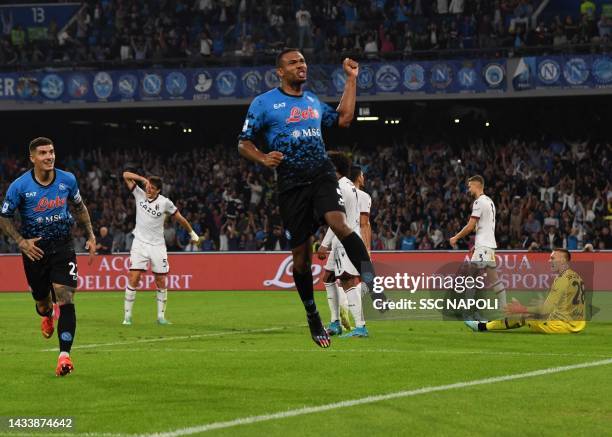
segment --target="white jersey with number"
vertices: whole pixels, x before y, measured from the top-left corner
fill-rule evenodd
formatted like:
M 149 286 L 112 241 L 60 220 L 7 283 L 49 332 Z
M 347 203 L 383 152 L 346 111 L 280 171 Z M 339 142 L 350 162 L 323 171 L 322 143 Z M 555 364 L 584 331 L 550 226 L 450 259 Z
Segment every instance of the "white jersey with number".
M 167 215 L 174 215 L 178 210 L 171 200 L 159 194 L 155 199 L 149 200 L 144 192 L 136 183 L 132 192 L 135 198 L 136 204 L 136 224 L 133 233 L 136 240 L 152 245 L 165 245 L 164 234 L 164 222 Z
M 495 237 L 495 220 L 496 210 L 493 201 L 486 195 L 483 194 L 474 201 L 471 216 L 478 219 L 476 227 L 475 247 L 485 247 L 494 249 L 497 247 Z

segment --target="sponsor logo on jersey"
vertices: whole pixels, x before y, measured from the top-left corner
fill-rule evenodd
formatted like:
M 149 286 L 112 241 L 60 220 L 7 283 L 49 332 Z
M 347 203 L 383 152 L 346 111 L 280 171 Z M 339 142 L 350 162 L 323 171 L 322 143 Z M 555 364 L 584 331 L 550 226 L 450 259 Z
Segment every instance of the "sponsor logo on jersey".
M 556 83 L 559 79 L 561 74 L 561 69 L 559 64 L 554 60 L 550 59 L 546 59 L 539 63 L 537 71 L 539 80 L 547 85 L 552 85 Z
M 26 192 L 25 195 L 26 199 L 27 198 L 35 197 L 37 193 L 38 192 Z
M 286 123 L 295 123 L 299 122 L 303 120 L 314 119 L 319 119 L 319 114 L 318 110 L 314 109 L 309 105 L 308 108 L 303 110 L 299 107 L 292 107 L 290 113 L 290 117 L 286 119 Z
M 156 210 L 152 208 L 148 204 L 148 202 L 142 201 L 139 204 L 140 207 L 153 216 L 158 217 L 160 217 L 164 214 L 158 210 L 158 206 L 156 203 L 157 210 Z
M 104 72 L 100 72 L 95 75 L 93 83 L 93 87 L 95 95 L 100 99 L 107 99 L 111 95 L 113 87 L 113 82 L 111 77 L 109 73 Z
M 285 108 L 286 106 L 285 102 L 280 102 L 282 103 L 277 103 L 273 104 L 273 107 L 276 111 L 276 109 Z
M 54 199 L 49 200 L 45 195 L 39 201 L 37 205 L 33 210 L 36 212 L 45 212 L 45 211 L 63 207 L 65 206 L 67 198 L 61 198 L 58 196 Z
M 59 191 L 65 191 L 67 188 L 65 184 L 64 183 L 60 183 L 58 187 Z

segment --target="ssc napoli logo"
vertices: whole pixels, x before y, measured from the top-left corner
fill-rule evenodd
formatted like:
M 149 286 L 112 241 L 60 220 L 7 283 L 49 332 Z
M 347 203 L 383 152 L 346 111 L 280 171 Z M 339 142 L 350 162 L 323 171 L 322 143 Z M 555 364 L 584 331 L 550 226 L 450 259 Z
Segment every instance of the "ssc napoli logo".
M 608 58 L 596 58 L 592 65 L 592 71 L 593 77 L 596 83 L 602 85 L 606 85 L 612 83 L 612 61 Z
M 64 83 L 63 79 L 59 76 L 55 74 L 50 74 L 45 76 L 42 80 L 41 85 L 41 89 L 42 93 L 46 98 L 51 99 L 56 99 L 60 97 L 63 93 L 64 89 Z
M 375 78 L 376 83 L 379 89 L 384 92 L 388 92 L 395 91 L 400 83 L 400 74 L 398 70 L 394 65 L 386 64 L 381 66 L 376 73 Z
M 237 79 L 236 75 L 232 71 L 226 70 L 218 74 L 215 80 L 216 85 L 218 90 L 221 95 L 227 96 L 232 95 L 236 89 Z
M 187 86 L 187 82 L 186 78 L 184 74 L 180 72 L 170 72 L 166 77 L 165 83 L 166 89 L 171 96 L 176 97 L 183 95 L 186 90 Z
M 404 68 L 403 73 L 403 83 L 406 88 L 411 91 L 416 91 L 420 90 L 424 87 L 425 83 L 425 69 L 419 64 L 409 64 Z
M 586 62 L 581 58 L 573 58 L 568 61 L 565 64 L 563 72 L 566 81 L 571 85 L 581 85 L 585 83 L 589 75 L 589 71 Z
M 450 84 L 452 80 L 452 70 L 449 65 L 441 63 L 442 64 L 434 64 L 431 69 L 430 77 L 432 86 L 438 89 L 443 89 L 447 88 Z
M 84 75 L 80 74 L 73 74 L 68 80 L 68 92 L 71 97 L 77 99 L 85 97 L 89 90 L 89 83 L 87 79 Z
M 120 76 L 118 82 L 118 86 L 117 84 L 119 94 L 124 98 L 132 98 L 135 94 L 137 90 L 138 84 L 138 80 L 136 76 L 132 74 L 125 74 Z
M 357 85 L 360 89 L 364 90 L 368 90 L 372 88 L 374 84 L 374 70 L 369 66 L 360 67 L 359 72 L 357 79 Z
M 342 68 L 338 68 L 333 71 L 332 76 L 332 81 L 334 85 L 335 90 L 339 93 L 343 92 L 346 81 L 346 77 Z
M 501 64 L 493 63 L 486 66 L 484 70 L 484 78 L 489 87 L 494 88 L 500 87 L 503 82 L 505 77 L 505 73 L 504 69 Z
M 276 69 L 270 69 L 265 72 L 264 77 L 265 84 L 267 88 L 272 89 L 277 87 L 280 86 L 280 81 L 276 73 Z
M 147 73 L 142 80 L 142 90 L 145 95 L 151 97 L 160 95 L 162 84 L 162 79 L 160 75 L 155 73 Z
M 470 67 L 465 67 L 461 69 L 457 72 L 458 81 L 461 87 L 466 88 L 472 88 L 475 86 L 477 79 L 476 71 Z
M 251 94 L 257 94 L 261 92 L 262 75 L 257 71 L 249 71 L 242 76 L 242 80 L 243 86 L 246 91 Z
M 559 79 L 561 74 L 561 70 L 560 65 L 556 61 L 549 59 L 544 59 L 538 66 L 537 70 L 540 81 L 547 85 L 551 85 L 556 83 Z
M 194 90 L 199 93 L 204 93 L 210 90 L 212 86 L 213 82 L 211 75 L 205 70 L 201 70 L 195 74 L 193 79 L 194 85 Z
M 21 98 L 26 99 L 32 98 L 38 96 L 40 90 L 40 86 L 37 77 L 19 77 L 17 81 L 16 90 L 17 93 Z
M 93 83 L 93 87 L 95 95 L 100 99 L 107 99 L 111 95 L 113 87 L 113 82 L 111 77 L 108 73 L 104 72 L 100 72 L 95 75 Z

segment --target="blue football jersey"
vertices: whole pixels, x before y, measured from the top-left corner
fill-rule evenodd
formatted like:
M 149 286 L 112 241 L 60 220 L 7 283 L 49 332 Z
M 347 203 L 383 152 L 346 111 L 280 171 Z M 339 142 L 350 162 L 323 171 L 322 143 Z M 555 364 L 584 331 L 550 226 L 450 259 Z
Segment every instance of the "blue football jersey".
M 327 155 L 322 135 L 322 126 L 329 127 L 337 124 L 339 115 L 337 111 L 317 98 L 313 93 L 306 91 L 300 96 L 293 96 L 285 93 L 279 87 L 257 96 L 251 103 L 239 139 L 252 141 L 265 152 L 276 151 L 283 153 L 284 157 L 277 169 L 279 191 L 285 191 L 296 186 L 305 185 L 323 173 L 335 174 L 335 169 Z
M 5 197 L 0 213 L 2 217 L 12 218 L 17 209 L 21 217 L 22 225 L 20 232 L 25 239 L 40 237 L 46 242 L 50 241 L 65 240 L 71 236 L 71 230 L 74 220 L 68 209 L 68 199 L 74 203 L 79 203 L 81 199 L 76 179 L 72 173 L 56 169 L 54 179 L 50 184 L 45 186 L 36 181 L 33 169 L 21 175 L 21 176 L 11 183 Z

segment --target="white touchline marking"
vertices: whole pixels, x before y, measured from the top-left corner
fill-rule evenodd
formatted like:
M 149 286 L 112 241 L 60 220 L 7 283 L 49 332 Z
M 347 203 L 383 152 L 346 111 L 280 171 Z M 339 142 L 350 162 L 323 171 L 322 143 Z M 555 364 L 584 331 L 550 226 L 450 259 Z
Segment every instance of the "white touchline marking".
M 213 333 L 178 336 L 163 337 L 128 341 L 107 343 L 78 345 L 73 346 L 72 349 L 86 349 L 104 347 L 109 346 L 128 345 L 132 344 L 149 343 L 169 341 L 180 340 L 187 340 L 201 338 L 240 334 L 259 333 L 289 329 L 294 326 L 289 327 L 275 327 L 258 329 L 226 331 Z M 57 352 L 58 348 L 51 348 L 49 349 L 42 349 L 41 352 Z
M 350 407 L 401 398 L 410 397 L 418 395 L 495 383 L 541 376 L 573 370 L 608 365 L 612 364 L 612 359 L 603 360 L 583 363 L 572 365 L 548 368 L 524 373 L 514 374 L 437 386 L 424 387 L 417 389 L 372 396 L 322 405 L 302 408 L 255 416 L 250 416 L 222 422 L 215 422 L 198 426 L 180 429 L 174 431 L 149 434 L 144 434 L 143 437 L 175 437 L 244 425 L 292 417 Z
M 534 352 L 493 351 L 481 350 L 416 350 L 384 349 L 332 349 L 325 352 L 330 354 L 341 353 L 350 353 L 354 354 L 365 353 L 374 353 L 413 354 L 462 354 L 479 355 L 544 356 L 569 357 L 576 358 L 612 358 L 612 354 L 586 354 Z M 105 352 L 154 352 L 158 353 L 162 352 L 173 353 L 278 353 L 321 353 L 320 349 L 313 348 L 304 349 L 269 349 L 225 348 L 205 349 L 207 348 L 172 348 L 150 349 L 141 348 L 105 349 Z

